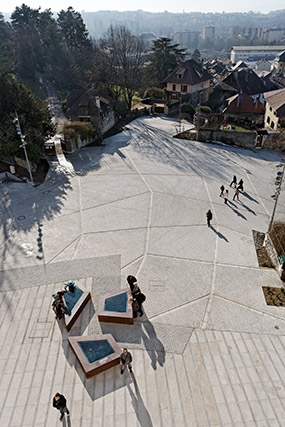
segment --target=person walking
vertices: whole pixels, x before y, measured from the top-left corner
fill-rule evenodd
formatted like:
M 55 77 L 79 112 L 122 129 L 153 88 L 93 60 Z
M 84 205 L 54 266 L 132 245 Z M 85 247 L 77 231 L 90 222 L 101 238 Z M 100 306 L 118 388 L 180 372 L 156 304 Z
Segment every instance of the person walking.
M 120 358 L 121 374 L 123 374 L 125 370 L 126 366 L 128 366 L 130 374 L 132 373 L 132 356 L 130 352 L 128 352 L 127 348 L 124 348 L 122 353 L 121 354 Z
M 237 178 L 234 174 L 233 177 L 231 184 L 230 182 L 230 186 L 231 188 L 233 183 L 235 188 L 236 188 L 237 184 Z
M 136 318 L 137 316 L 137 312 L 141 313 L 140 314 L 140 318 L 143 314 L 142 305 L 143 303 L 146 299 L 145 295 L 142 293 L 137 283 L 137 279 L 133 276 L 130 275 L 127 277 L 127 281 L 130 287 L 133 300 L 133 317 Z
M 210 225 L 210 220 L 211 222 L 213 215 L 212 217 L 212 213 L 210 209 L 209 209 L 207 213 L 206 214 L 207 220 L 207 224 L 209 228 L 211 224 Z
M 220 197 L 223 197 L 225 188 L 223 185 L 220 187 Z
M 243 191 L 243 181 L 241 178 L 238 184 L 238 189 L 241 191 Z
M 224 203 L 227 204 L 228 200 L 228 195 L 229 193 L 227 189 L 224 194 Z
M 236 197 L 238 201 L 239 199 L 239 188 L 236 188 L 236 190 L 233 197 L 233 199 L 234 201 Z
M 53 407 L 54 407 L 60 411 L 60 421 L 62 421 L 65 413 L 66 413 L 68 417 L 70 414 L 69 410 L 67 409 L 66 402 L 66 398 L 61 394 L 57 392 L 54 397 L 53 400 Z

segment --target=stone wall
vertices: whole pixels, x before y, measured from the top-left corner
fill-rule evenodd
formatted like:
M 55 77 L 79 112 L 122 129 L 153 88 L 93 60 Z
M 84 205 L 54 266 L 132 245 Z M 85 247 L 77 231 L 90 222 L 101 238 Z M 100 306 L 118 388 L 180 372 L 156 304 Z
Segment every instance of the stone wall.
M 278 132 L 274 133 L 270 133 L 267 135 L 263 137 L 262 146 L 262 148 L 268 149 L 285 152 L 285 135 L 280 133 L 276 133 Z
M 237 131 L 214 130 L 208 129 L 199 129 L 198 140 L 201 142 L 206 142 L 217 141 L 222 142 L 226 144 L 239 146 L 252 149 L 255 148 L 255 143 L 257 134 L 256 132 L 244 131 L 245 132 Z M 196 139 L 196 133 L 188 131 L 185 131 L 175 136 L 176 138 L 193 140 Z

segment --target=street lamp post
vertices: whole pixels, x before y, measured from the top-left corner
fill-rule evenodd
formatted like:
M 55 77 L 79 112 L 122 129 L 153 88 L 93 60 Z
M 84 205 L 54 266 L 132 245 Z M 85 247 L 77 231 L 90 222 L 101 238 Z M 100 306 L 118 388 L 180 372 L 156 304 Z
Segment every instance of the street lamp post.
M 26 149 L 27 142 L 25 141 L 25 137 L 22 133 L 19 120 L 17 113 L 17 111 L 15 111 L 15 116 L 16 116 L 13 121 L 14 124 L 15 122 L 17 133 L 20 137 L 21 141 L 21 145 L 18 147 L 23 148 L 27 165 L 30 177 L 30 180 L 33 185 L 34 185 L 33 176 L 32 178 L 32 173 L 28 157 Z
M 276 210 L 277 206 L 278 199 L 281 191 L 281 188 L 285 170 L 285 161 L 283 161 L 283 163 L 276 166 L 278 167 L 282 167 L 282 171 L 278 171 L 277 174 L 275 181 L 276 188 L 275 195 L 273 196 L 275 200 L 275 202 L 272 214 L 269 225 L 268 230 L 268 234 L 271 231 L 273 223 Z

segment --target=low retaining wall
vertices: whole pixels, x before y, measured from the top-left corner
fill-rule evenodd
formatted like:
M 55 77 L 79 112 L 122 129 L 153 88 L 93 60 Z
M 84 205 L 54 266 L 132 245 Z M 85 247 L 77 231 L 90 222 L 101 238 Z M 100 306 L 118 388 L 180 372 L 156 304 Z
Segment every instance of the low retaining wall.
M 198 133 L 199 136 L 198 139 L 201 142 L 214 141 L 219 141 L 225 143 L 229 145 L 235 145 L 240 146 L 251 149 L 255 148 L 255 144 L 257 133 L 249 131 L 248 132 L 244 131 L 232 131 L 218 130 L 204 129 L 200 129 Z M 192 140 L 196 139 L 196 133 L 188 131 L 185 131 L 175 136 L 175 138 L 186 139 Z
M 285 152 L 285 135 L 281 134 L 277 132 L 273 132 L 263 136 L 261 144 L 258 146 L 256 146 L 257 137 L 257 133 L 254 131 L 230 131 L 222 130 L 200 129 L 198 133 L 198 141 L 203 142 L 219 141 L 229 145 L 234 145 L 250 149 L 258 148 L 262 148 L 270 150 L 280 151 Z M 190 129 L 180 133 L 174 136 L 174 138 L 184 139 L 189 140 L 197 140 L 197 130 Z
M 277 132 L 275 133 L 270 133 L 267 135 L 263 137 L 262 146 L 262 148 L 285 152 L 285 135 Z

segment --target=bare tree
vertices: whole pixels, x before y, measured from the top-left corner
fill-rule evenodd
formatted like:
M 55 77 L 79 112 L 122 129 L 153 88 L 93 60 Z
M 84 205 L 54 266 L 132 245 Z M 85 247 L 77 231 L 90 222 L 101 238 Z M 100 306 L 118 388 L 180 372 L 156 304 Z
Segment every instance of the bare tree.
M 143 71 L 143 67 L 145 60 L 145 53 L 146 49 L 143 40 L 135 36 L 124 26 L 111 26 L 104 37 L 101 40 L 100 44 L 105 60 L 105 75 L 108 79 L 111 86 L 118 96 L 118 90 L 123 94 L 125 101 L 129 110 L 131 109 L 132 99 L 136 90 L 140 87 Z

